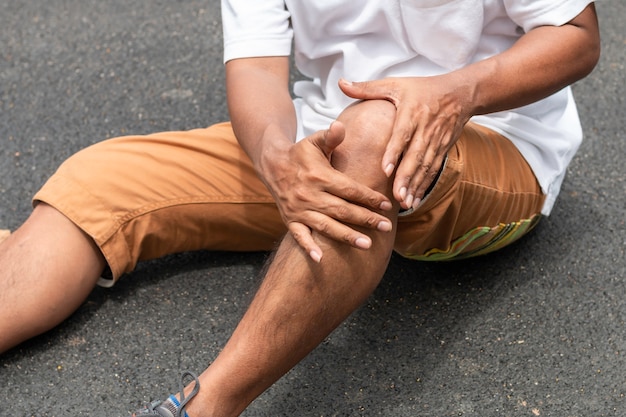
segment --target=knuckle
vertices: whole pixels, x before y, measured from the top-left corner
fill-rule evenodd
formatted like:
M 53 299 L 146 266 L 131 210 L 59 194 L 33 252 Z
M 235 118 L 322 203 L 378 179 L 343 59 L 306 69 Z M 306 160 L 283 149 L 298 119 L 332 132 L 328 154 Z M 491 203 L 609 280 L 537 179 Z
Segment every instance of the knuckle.
M 344 220 L 348 219 L 350 215 L 350 211 L 349 208 L 343 205 L 340 205 L 335 208 L 335 212 L 336 218 L 340 220 Z
M 343 188 L 343 191 L 347 197 L 352 198 L 353 198 L 359 195 L 359 192 L 357 187 L 353 185 L 348 185 Z
M 408 125 L 409 126 L 403 126 L 400 130 L 400 136 L 404 144 L 411 142 L 413 130 L 414 130 L 412 126 Z
M 291 234 L 296 240 L 300 241 L 301 238 L 302 240 L 303 235 L 300 229 L 293 224 L 295 223 L 290 223 L 288 227 L 289 230 Z
M 282 202 L 281 207 L 281 213 L 283 217 L 289 219 L 293 220 L 296 214 L 297 210 L 296 209 L 296 205 L 292 202 L 294 201 L 288 200 L 290 201 L 286 201 Z
M 375 208 L 379 208 L 379 207 L 385 200 L 382 199 L 377 197 L 369 197 L 367 201 L 370 207 Z
M 295 241 L 301 246 L 305 245 L 304 244 L 304 239 L 301 233 L 295 232 L 296 233 L 292 233 L 292 235 Z
M 329 234 L 330 236 L 331 229 L 332 229 L 328 221 L 322 221 L 318 224 L 317 229 L 318 231 L 323 234 L 328 236 Z
M 409 184 L 411 180 L 413 177 L 413 169 L 410 169 L 405 172 L 401 173 L 398 173 L 397 178 L 401 180 L 401 183 L 405 184 L 403 185 Z
M 298 186 L 293 189 L 293 196 L 299 201 L 306 201 L 307 199 L 308 193 L 305 187 L 299 186 Z
M 379 222 L 379 220 L 377 217 L 372 215 L 373 216 L 368 216 L 365 220 L 365 224 L 368 226 L 372 227 L 376 226 Z

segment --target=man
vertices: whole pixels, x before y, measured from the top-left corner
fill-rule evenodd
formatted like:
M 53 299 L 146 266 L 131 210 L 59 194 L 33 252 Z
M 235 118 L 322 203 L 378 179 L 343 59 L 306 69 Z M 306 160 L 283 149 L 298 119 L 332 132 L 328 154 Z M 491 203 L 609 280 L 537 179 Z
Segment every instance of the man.
M 307 354 L 368 297 L 380 281 L 393 249 L 405 256 L 425 260 L 453 259 L 491 252 L 521 237 L 552 209 L 567 167 L 582 138 L 569 85 L 591 72 L 599 56 L 599 36 L 594 6 L 590 0 L 465 0 L 354 2 L 333 0 L 314 2 L 224 0 L 222 4 L 228 101 L 232 122 L 197 130 L 109 140 L 83 150 L 66 161 L 35 197 L 32 217 L 0 246 L 0 352 L 58 324 L 80 305 L 97 282 L 108 287 L 142 260 L 180 251 L 200 249 L 269 250 L 280 242 L 258 293 L 219 357 L 182 392 L 137 413 L 143 415 L 234 416 Z M 295 84 L 296 101 L 288 92 L 289 61 L 293 40 L 297 66 L 310 79 Z M 6 301 L 20 298 L 18 305 Z

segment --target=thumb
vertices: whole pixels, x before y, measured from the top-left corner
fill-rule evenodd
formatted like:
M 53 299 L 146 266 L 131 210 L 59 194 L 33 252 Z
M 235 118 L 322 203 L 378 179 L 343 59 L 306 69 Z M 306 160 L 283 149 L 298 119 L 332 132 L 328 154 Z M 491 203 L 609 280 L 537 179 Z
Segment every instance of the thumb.
M 329 158 L 334 150 L 342 143 L 345 137 L 345 127 L 341 122 L 333 121 L 327 130 L 319 132 L 319 134 L 312 137 L 312 142 Z
M 352 98 L 362 100 L 382 99 L 389 100 L 388 87 L 380 80 L 357 82 L 349 81 L 341 78 L 338 84 L 343 93 Z

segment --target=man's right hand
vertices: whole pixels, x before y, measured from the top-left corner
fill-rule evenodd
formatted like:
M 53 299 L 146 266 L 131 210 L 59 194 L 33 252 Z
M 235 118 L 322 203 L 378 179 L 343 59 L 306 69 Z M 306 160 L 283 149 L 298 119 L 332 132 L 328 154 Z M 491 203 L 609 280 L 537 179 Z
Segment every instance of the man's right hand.
M 384 195 L 371 189 L 337 170 L 331 164 L 332 153 L 343 141 L 346 131 L 340 122 L 334 122 L 327 130 L 318 132 L 266 158 L 263 167 L 262 176 L 275 199 L 283 220 L 296 241 L 314 261 L 321 262 L 322 250 L 313 238 L 313 233 L 317 232 L 332 239 L 349 244 L 355 248 L 368 249 L 371 245 L 371 240 L 367 235 L 356 230 L 353 225 L 383 231 L 391 231 L 392 224 L 380 211 L 390 210 L 392 205 L 389 199 Z

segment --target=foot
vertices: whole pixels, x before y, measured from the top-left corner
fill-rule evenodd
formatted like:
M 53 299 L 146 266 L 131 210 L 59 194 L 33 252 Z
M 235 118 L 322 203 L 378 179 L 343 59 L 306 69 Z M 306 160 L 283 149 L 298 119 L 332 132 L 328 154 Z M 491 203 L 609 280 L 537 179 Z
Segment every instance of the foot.
M 187 404 L 198 392 L 200 387 L 198 378 L 192 373 L 186 370 L 181 376 L 179 396 L 180 394 L 180 401 L 176 396 L 172 395 L 165 401 L 156 401 L 146 405 L 143 409 L 139 410 L 132 414 L 132 417 L 147 417 L 151 416 L 160 417 L 189 417 L 185 410 Z M 194 387 L 187 397 L 184 393 L 184 381 L 187 376 L 193 378 Z

